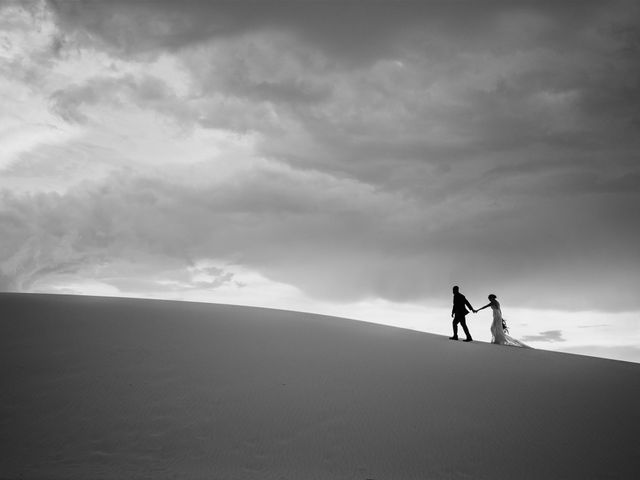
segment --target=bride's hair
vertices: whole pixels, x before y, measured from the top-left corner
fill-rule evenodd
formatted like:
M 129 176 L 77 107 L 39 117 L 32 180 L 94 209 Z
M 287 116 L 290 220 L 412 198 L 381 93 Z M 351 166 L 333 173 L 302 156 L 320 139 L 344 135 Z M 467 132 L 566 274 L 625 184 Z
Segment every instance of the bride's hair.
M 497 296 L 494 294 L 489 294 L 488 297 L 490 300 L 493 299 L 497 299 Z

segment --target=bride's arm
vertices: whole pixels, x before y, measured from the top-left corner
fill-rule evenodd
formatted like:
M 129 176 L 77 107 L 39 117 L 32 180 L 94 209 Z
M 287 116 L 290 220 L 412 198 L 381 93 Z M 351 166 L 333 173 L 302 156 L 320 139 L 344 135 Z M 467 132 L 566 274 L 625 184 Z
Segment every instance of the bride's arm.
M 490 306 L 492 304 L 490 303 L 482 307 L 475 311 L 479 311 L 484 309 Z

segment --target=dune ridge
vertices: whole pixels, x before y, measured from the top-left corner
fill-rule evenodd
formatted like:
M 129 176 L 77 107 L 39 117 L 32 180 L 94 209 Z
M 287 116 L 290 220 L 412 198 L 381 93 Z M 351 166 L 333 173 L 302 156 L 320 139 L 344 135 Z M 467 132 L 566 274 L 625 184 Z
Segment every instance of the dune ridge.
M 447 337 L 345 319 L 288 311 L 213 304 L 58 295 L 0 294 L 0 478 L 76 479 L 101 478 L 314 479 L 578 479 L 633 478 L 640 469 L 640 365 L 630 363 L 544 351 L 447 341 Z

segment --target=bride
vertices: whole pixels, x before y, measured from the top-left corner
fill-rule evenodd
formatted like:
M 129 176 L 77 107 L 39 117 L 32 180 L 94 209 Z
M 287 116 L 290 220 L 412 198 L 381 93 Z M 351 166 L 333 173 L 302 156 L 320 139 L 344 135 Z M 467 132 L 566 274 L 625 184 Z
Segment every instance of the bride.
M 500 304 L 497 299 L 496 295 L 490 294 L 488 297 L 489 303 L 475 311 L 477 312 L 488 307 L 491 307 L 493 311 L 493 321 L 490 329 L 492 334 L 492 343 L 495 344 L 530 348 L 529 346 L 511 337 L 507 333 L 507 328 L 502 315 Z

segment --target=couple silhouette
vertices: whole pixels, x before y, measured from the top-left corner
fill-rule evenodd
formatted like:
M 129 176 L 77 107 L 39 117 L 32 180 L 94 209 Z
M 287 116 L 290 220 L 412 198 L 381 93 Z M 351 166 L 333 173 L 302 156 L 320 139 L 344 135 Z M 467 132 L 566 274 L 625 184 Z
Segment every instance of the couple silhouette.
M 468 308 L 475 313 L 486 308 L 491 307 L 493 314 L 493 320 L 490 328 L 493 344 L 515 346 L 519 347 L 530 348 L 529 346 L 509 336 L 507 333 L 506 323 L 503 318 L 500 304 L 497 299 L 496 295 L 492 294 L 488 295 L 489 303 L 477 310 L 473 308 L 464 295 L 459 292 L 459 286 L 453 286 L 453 306 L 452 310 L 453 324 L 453 336 L 448 338 L 452 340 L 458 340 L 458 325 L 461 325 L 466 336 L 464 342 L 472 342 L 473 339 L 466 324 L 466 316 L 469 312 Z

